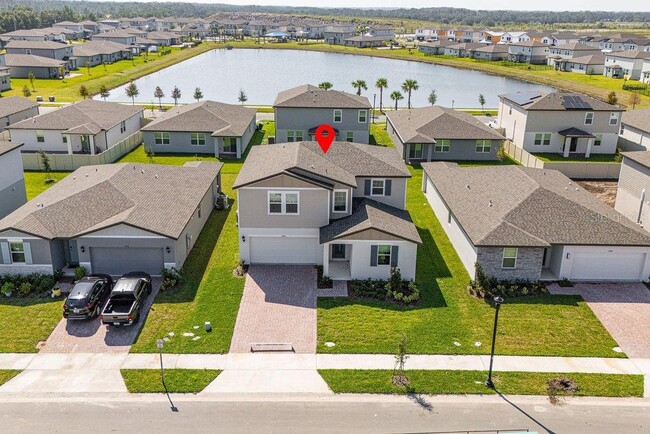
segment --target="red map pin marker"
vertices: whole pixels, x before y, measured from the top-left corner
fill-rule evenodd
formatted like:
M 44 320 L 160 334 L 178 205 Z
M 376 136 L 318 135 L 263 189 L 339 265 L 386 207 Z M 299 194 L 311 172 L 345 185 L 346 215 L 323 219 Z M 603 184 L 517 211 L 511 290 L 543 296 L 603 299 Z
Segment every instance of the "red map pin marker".
M 325 124 L 318 126 L 315 132 L 315 137 L 317 141 L 323 152 L 326 154 L 329 148 L 334 140 L 335 136 L 335 132 L 332 126 Z

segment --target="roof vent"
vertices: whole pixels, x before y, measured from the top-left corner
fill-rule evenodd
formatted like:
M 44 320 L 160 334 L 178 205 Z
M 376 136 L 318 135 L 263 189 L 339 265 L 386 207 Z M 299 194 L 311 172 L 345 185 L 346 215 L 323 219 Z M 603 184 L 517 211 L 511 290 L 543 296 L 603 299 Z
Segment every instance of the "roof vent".
M 574 189 L 577 191 L 579 191 L 579 188 L 577 187 Z
M 89 176 L 86 172 L 85 176 L 88 177 Z
M 469 184 L 467 184 L 466 187 L 469 191 L 471 189 Z
M 493 205 L 491 200 L 489 200 L 489 202 L 488 206 L 491 207 L 493 206 L 491 205 Z
M 157 174 L 153 176 L 155 177 L 153 178 L 158 179 L 158 175 Z
M 73 180 L 76 180 L 76 176 L 73 176 Z
M 565 190 L 568 190 L 568 187 L 565 187 Z
M 145 173 L 144 169 L 142 169 L 141 172 L 143 175 Z

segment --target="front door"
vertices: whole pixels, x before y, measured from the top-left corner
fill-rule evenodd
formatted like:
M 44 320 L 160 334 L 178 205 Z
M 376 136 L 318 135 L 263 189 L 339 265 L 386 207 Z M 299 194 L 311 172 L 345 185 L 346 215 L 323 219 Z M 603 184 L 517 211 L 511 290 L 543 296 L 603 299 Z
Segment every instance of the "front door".
M 332 244 L 332 253 L 331 258 L 334 259 L 345 259 L 346 248 L 346 244 Z
M 576 152 L 577 148 L 578 139 L 577 137 L 573 137 L 571 138 L 570 147 L 570 152 Z
M 66 261 L 68 265 L 79 265 L 79 258 L 77 246 L 77 240 L 64 240 L 64 246 L 66 257 Z
M 89 136 L 85 135 L 81 135 L 83 136 L 80 136 L 81 146 L 81 152 L 84 153 L 90 153 L 90 143 Z

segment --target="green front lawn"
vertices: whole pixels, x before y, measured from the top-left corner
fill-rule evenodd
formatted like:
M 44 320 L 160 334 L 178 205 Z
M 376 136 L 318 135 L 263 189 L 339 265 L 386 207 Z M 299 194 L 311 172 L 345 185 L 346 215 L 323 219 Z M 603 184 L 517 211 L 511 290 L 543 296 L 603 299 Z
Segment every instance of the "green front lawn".
M 8 352 L 25 353 L 37 352 L 37 342 L 46 340 L 58 323 L 62 318 L 62 300 L 53 300 L 49 298 L 7 298 L 0 294 L 0 353 Z
M 44 172 L 28 171 L 24 173 L 27 197 L 29 201 L 55 184 L 52 182 L 45 181 L 49 178 L 59 181 L 69 174 L 69 172 L 51 172 L 49 175 Z
M 0 370 L 0 385 L 1 385 L 7 382 L 13 378 L 21 372 L 20 370 Z
M 222 372 L 218 370 L 188 369 L 170 369 L 164 371 L 165 381 L 168 392 L 173 393 L 199 393 L 215 379 Z M 155 369 L 122 369 L 121 373 L 126 385 L 128 391 L 132 393 L 164 393 L 165 391 L 161 381 L 161 374 L 159 370 Z
M 370 126 L 370 133 L 369 142 L 371 145 L 388 146 L 393 146 L 392 141 L 386 130 L 386 123 L 372 123 Z
M 619 157 L 615 154 L 591 154 L 589 158 L 571 156 L 566 158 L 562 154 L 556 153 L 533 153 L 533 155 L 542 161 L 547 162 L 575 162 L 579 163 L 602 162 L 611 163 L 616 162 L 620 162 Z
M 495 394 L 494 390 L 486 387 L 484 383 L 488 374 L 482 371 L 418 370 L 409 370 L 405 372 L 410 382 L 410 388 L 398 387 L 392 384 L 393 370 L 319 370 L 320 374 L 335 393 L 357 393 L 402 394 L 408 393 L 425 394 Z M 494 372 L 493 379 L 496 389 L 500 393 L 510 395 L 548 395 L 547 382 L 558 377 L 565 377 L 577 382 L 578 390 L 571 395 L 576 396 L 623 397 L 643 397 L 644 379 L 642 375 L 589 374 L 581 373 L 542 373 L 520 372 Z

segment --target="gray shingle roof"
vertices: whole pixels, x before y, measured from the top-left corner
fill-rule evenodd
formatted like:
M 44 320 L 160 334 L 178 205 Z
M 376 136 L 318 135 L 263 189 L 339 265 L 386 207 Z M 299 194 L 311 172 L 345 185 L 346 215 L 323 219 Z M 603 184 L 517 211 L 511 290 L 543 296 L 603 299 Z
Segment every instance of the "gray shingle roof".
M 468 113 L 463 112 L 439 106 L 431 106 L 420 108 L 387 112 L 386 117 L 395 128 L 403 143 L 434 143 L 440 139 L 461 139 L 476 140 L 480 139 L 491 140 L 504 140 L 504 137 Z
M 629 152 L 623 152 L 622 154 L 625 158 L 636 162 L 646 167 L 650 168 L 650 151 L 633 151 Z
M 312 177 L 322 181 L 323 179 L 341 183 L 356 188 L 356 177 L 411 177 L 410 173 L 397 151 L 393 148 L 346 142 L 333 142 L 325 155 L 316 142 L 294 142 L 263 146 L 256 146 L 252 148 L 234 184 L 234 189 L 283 173 L 295 176 Z
M 569 62 L 578 64 L 589 65 L 604 65 L 605 59 L 602 54 L 594 54 L 590 55 L 582 56 L 572 58 L 567 60 Z
M 22 146 L 23 146 L 23 143 L 18 142 L 0 141 L 0 156 L 1 156 Z
M 635 59 L 646 59 L 650 58 L 650 52 L 631 50 L 626 51 L 609 52 L 604 55 L 610 57 L 618 58 Z
M 339 238 L 344 237 L 369 229 L 374 229 L 399 238 L 417 243 L 422 243 L 420 236 L 408 212 L 376 201 L 364 198 L 364 199 L 354 199 L 353 210 L 351 216 L 336 220 L 320 229 L 320 243 L 322 244 Z
M 130 51 L 131 49 L 129 46 L 111 41 L 90 41 L 80 44 L 75 44 L 73 47 L 73 52 L 74 56 L 84 57 L 88 57 L 103 54 L 110 54 L 123 51 Z
M 601 51 L 596 47 L 592 47 L 583 43 L 575 42 L 576 43 L 563 44 L 552 47 L 550 48 L 555 49 L 560 49 L 576 51 Z
M 477 48 L 471 51 L 473 51 L 491 53 L 506 53 L 508 52 L 508 48 L 506 44 L 502 44 L 488 45 L 486 46 L 483 44 L 485 46 Z
M 553 244 L 586 245 L 623 245 L 650 246 L 650 235 L 558 171 L 517 166 L 492 166 L 463 168 L 451 163 L 422 163 L 424 170 L 474 245 L 481 246 L 547 246 Z
M 17 96 L 12 96 L 10 97 L 3 97 L 0 101 L 0 118 L 5 117 L 38 106 L 37 103 L 26 98 Z
M 87 124 L 91 124 L 95 125 L 94 129 L 98 130 L 107 130 L 136 114 L 144 111 L 142 107 L 92 100 L 83 100 L 74 104 L 62 107 L 54 111 L 31 118 L 11 125 L 10 129 L 47 130 L 71 130 Z
M 118 224 L 126 224 L 174 239 L 178 239 L 221 169 L 223 163 L 201 162 L 197 164 L 182 166 L 169 166 L 142 164 L 117 164 L 82 167 L 0 221 L 0 231 L 12 229 L 47 239 L 75 237 Z
M 273 105 L 277 107 L 310 108 L 349 108 L 368 109 L 372 107 L 369 101 L 366 97 L 339 91 L 332 90 L 324 91 L 315 86 L 307 84 L 283 91 L 278 94 Z
M 577 97 L 581 98 L 583 102 L 587 103 L 590 107 L 581 110 L 588 111 L 624 111 L 619 106 L 612 105 L 586 95 L 576 93 L 562 92 L 545 93 L 539 92 L 539 97 L 530 99 L 531 103 L 521 104 L 517 102 L 519 93 L 519 92 L 501 95 L 500 98 L 508 99 L 526 110 L 534 110 L 559 111 L 569 110 L 565 104 L 565 97 Z
M 626 125 L 645 132 L 650 132 L 650 109 L 643 109 L 641 110 L 635 110 L 624 112 L 622 116 L 622 124 Z
M 35 41 L 17 40 L 13 40 L 5 45 L 5 48 L 28 49 L 65 49 L 71 45 L 59 42 L 51 41 Z
M 188 132 L 201 132 L 210 133 L 214 136 L 227 137 L 242 136 L 250 124 L 256 117 L 256 109 L 206 100 L 201 102 L 175 107 L 165 113 L 141 129 L 145 131 Z
M 66 61 L 53 59 L 29 54 L 5 54 L 6 67 L 42 67 L 57 68 L 66 64 Z

